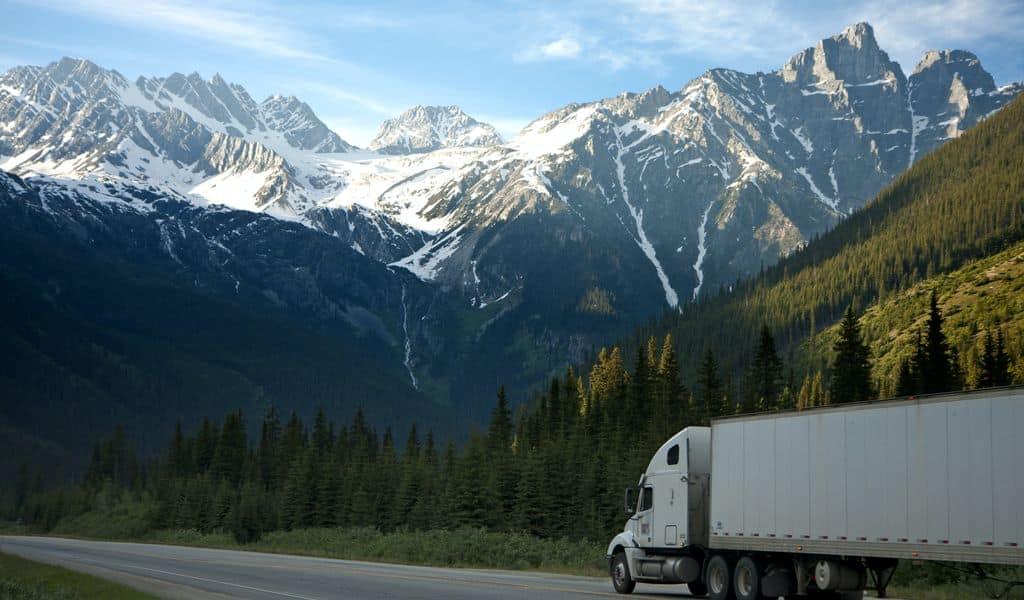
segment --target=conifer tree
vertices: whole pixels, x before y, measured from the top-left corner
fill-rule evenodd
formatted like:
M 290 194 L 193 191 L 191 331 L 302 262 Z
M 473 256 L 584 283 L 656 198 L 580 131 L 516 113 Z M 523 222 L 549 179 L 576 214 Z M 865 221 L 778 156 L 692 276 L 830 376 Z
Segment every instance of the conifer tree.
M 701 411 L 702 423 L 707 424 L 709 420 L 724 413 L 723 383 L 718 372 L 718 366 L 710 346 L 706 351 L 697 378 Z
M 661 382 L 661 391 L 664 414 L 658 417 L 667 423 L 667 431 L 664 427 L 659 433 L 663 437 L 685 424 L 687 420 L 687 401 L 684 397 L 685 389 L 681 381 L 679 364 L 676 354 L 672 334 L 668 333 L 664 338 L 658 368 L 658 372 Z
M 216 426 L 210 422 L 208 418 L 204 417 L 202 424 L 197 435 L 195 446 L 195 460 L 196 468 L 199 473 L 204 473 L 209 469 L 213 459 L 219 433 Z
M 227 414 L 221 433 L 215 449 L 211 470 L 214 478 L 227 480 L 232 486 L 236 486 L 240 483 L 245 459 L 248 451 L 244 421 L 241 410 Z
M 1006 386 L 1011 384 L 1012 380 L 1010 370 L 1010 357 L 1006 347 L 1002 329 L 997 329 L 996 336 L 996 342 L 994 352 L 993 369 L 992 382 L 993 386 Z
M 500 527 L 509 527 L 509 519 L 514 509 L 517 477 L 512 451 L 512 427 L 511 414 L 504 386 L 500 386 L 498 393 L 497 402 L 493 410 L 487 436 L 488 460 L 491 466 L 490 474 L 493 478 L 498 505 L 496 508 L 497 512 L 493 521 Z M 573 413 L 566 411 L 568 415 Z M 567 377 L 571 377 L 571 372 Z
M 744 404 L 745 410 L 770 410 L 778 408 L 778 400 L 782 385 L 783 366 L 777 352 L 774 339 L 768 326 L 764 324 L 761 329 L 758 342 L 748 377 L 748 388 Z
M 260 477 L 267 490 L 276 490 L 281 481 L 280 477 L 284 470 L 281 464 L 281 441 L 282 429 L 277 409 L 270 405 L 266 413 L 261 427 L 260 442 L 257 451 L 257 457 Z
M 950 349 L 943 330 L 943 317 L 937 301 L 937 295 L 933 289 L 930 299 L 929 315 L 926 327 L 926 334 L 924 342 L 924 358 L 920 373 L 924 393 L 934 393 L 951 391 L 955 385 L 954 368 L 950 353 Z
M 832 376 L 830 388 L 830 395 L 833 403 L 840 403 L 866 401 L 873 397 L 871 378 L 870 352 L 861 335 L 859 321 L 851 305 L 847 309 L 840 325 L 839 337 L 833 348 L 835 356 L 832 366 Z
M 183 477 L 190 473 L 190 469 L 191 458 L 188 454 L 182 430 L 180 419 L 176 424 L 168 456 L 168 474 L 172 477 Z

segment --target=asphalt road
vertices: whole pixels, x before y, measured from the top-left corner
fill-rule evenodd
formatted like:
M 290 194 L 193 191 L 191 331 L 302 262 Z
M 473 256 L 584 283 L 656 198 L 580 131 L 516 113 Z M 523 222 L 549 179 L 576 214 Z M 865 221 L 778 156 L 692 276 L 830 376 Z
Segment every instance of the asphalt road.
M 437 568 L 362 562 L 262 553 L 147 544 L 103 542 L 37 537 L 0 536 L 0 551 L 114 580 L 161 597 L 188 599 L 223 598 L 316 600 L 338 598 L 357 600 L 370 599 L 463 599 L 476 598 L 544 600 L 558 598 L 598 598 L 617 597 L 608 578 L 579 577 L 504 571 Z M 652 586 L 640 584 L 632 597 L 688 597 L 686 586 Z

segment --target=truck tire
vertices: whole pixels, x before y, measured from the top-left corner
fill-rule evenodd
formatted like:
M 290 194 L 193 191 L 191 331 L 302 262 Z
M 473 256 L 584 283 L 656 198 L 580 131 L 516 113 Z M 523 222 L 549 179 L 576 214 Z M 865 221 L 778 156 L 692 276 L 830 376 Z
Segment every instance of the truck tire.
M 712 600 L 733 600 L 733 568 L 731 562 L 721 555 L 714 555 L 708 563 L 704 580 L 708 589 L 708 597 Z
M 635 587 L 636 583 L 631 576 L 627 559 L 624 552 L 618 552 L 612 558 L 610 565 L 610 573 L 614 589 L 621 594 L 628 594 L 632 593 Z
M 734 593 L 737 600 L 759 600 L 762 598 L 761 589 L 761 580 L 762 570 L 759 564 L 755 560 L 747 556 L 743 556 L 737 563 L 734 569 L 733 582 Z

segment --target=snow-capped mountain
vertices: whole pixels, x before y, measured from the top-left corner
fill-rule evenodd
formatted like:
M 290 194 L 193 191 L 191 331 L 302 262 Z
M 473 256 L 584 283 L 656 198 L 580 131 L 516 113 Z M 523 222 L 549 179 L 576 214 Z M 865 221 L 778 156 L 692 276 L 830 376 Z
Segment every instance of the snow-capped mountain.
M 111 198 L 151 212 L 172 243 L 164 249 L 171 257 L 182 205 L 220 215 L 230 208 L 273 214 L 259 220 L 264 245 L 278 243 L 300 227 L 399 277 L 418 278 L 414 305 L 390 298 L 389 336 L 399 341 L 410 379 L 449 398 L 490 393 L 494 380 L 531 384 L 567 361 L 577 361 L 603 340 L 662 310 L 676 308 L 776 261 L 860 206 L 922 155 L 961 133 L 1014 98 L 1024 85 L 998 87 L 974 55 L 963 51 L 928 52 L 909 77 L 877 44 L 871 26 L 861 23 L 800 52 L 775 72 L 750 74 L 713 68 L 673 92 L 662 87 L 564 107 L 537 119 L 509 143 L 456 108 L 417 107 L 385 125 L 371 152 L 357 150 L 333 133 L 299 99 L 274 96 L 257 104 L 241 86 L 195 75 L 129 80 L 84 60 L 64 59 L 45 67 L 18 67 L 0 76 L 0 167 L 44 187 L 64 186 L 107 206 Z M 298 285 L 288 292 L 330 300 L 330 293 Z M 301 306 L 297 296 L 283 305 Z
M 581 105 L 570 105 L 532 122 L 513 142 L 484 152 L 424 203 L 427 217 L 447 216 L 448 224 L 425 248 L 397 263 L 423 276 L 473 290 L 482 287 L 501 294 L 531 267 L 496 258 L 508 223 L 526 214 L 564 215 L 565 234 L 603 246 L 621 245 L 624 255 L 642 258 L 647 265 L 629 276 L 633 284 L 656 290 L 670 308 L 777 260 L 864 203 L 920 156 L 960 133 L 1013 98 L 1022 88 L 1020 83 L 998 89 L 974 56 L 964 52 L 928 53 L 909 79 L 877 44 L 870 26 L 862 22 L 795 55 L 778 72 L 749 74 L 723 69 L 712 69 L 674 93 L 660 87 Z M 500 251 L 513 256 L 519 251 L 512 247 Z
M 197 74 L 129 81 L 115 71 L 105 70 L 86 60 L 65 58 L 46 67 L 17 67 L 0 76 L 0 154 L 9 157 L 2 165 L 5 169 L 25 174 L 35 173 L 80 179 L 92 176 L 189 194 L 201 202 L 218 203 L 287 215 L 312 206 L 308 196 L 319 184 L 296 179 L 298 172 L 288 159 L 311 160 L 320 153 L 355 150 L 318 120 L 309 107 L 295 98 L 274 96 L 257 105 L 241 86 L 226 83 L 218 74 L 206 82 Z
M 503 141 L 496 130 L 489 124 L 479 122 L 468 115 L 458 106 L 414 106 L 398 116 L 383 123 L 376 137 L 370 142 L 369 149 L 385 154 L 405 154 L 427 152 L 444 148 L 500 145 Z

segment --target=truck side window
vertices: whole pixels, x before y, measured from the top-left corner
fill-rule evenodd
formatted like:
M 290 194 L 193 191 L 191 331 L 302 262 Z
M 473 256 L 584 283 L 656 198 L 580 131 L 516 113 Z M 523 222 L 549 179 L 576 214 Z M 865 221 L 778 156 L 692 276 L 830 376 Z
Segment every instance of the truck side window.
M 653 507 L 653 487 L 644 487 L 642 491 L 641 502 L 640 510 L 641 512 L 649 510 Z
M 678 444 L 673 446 L 668 450 L 667 461 L 668 465 L 674 465 L 678 464 L 679 460 L 679 453 L 680 449 Z

